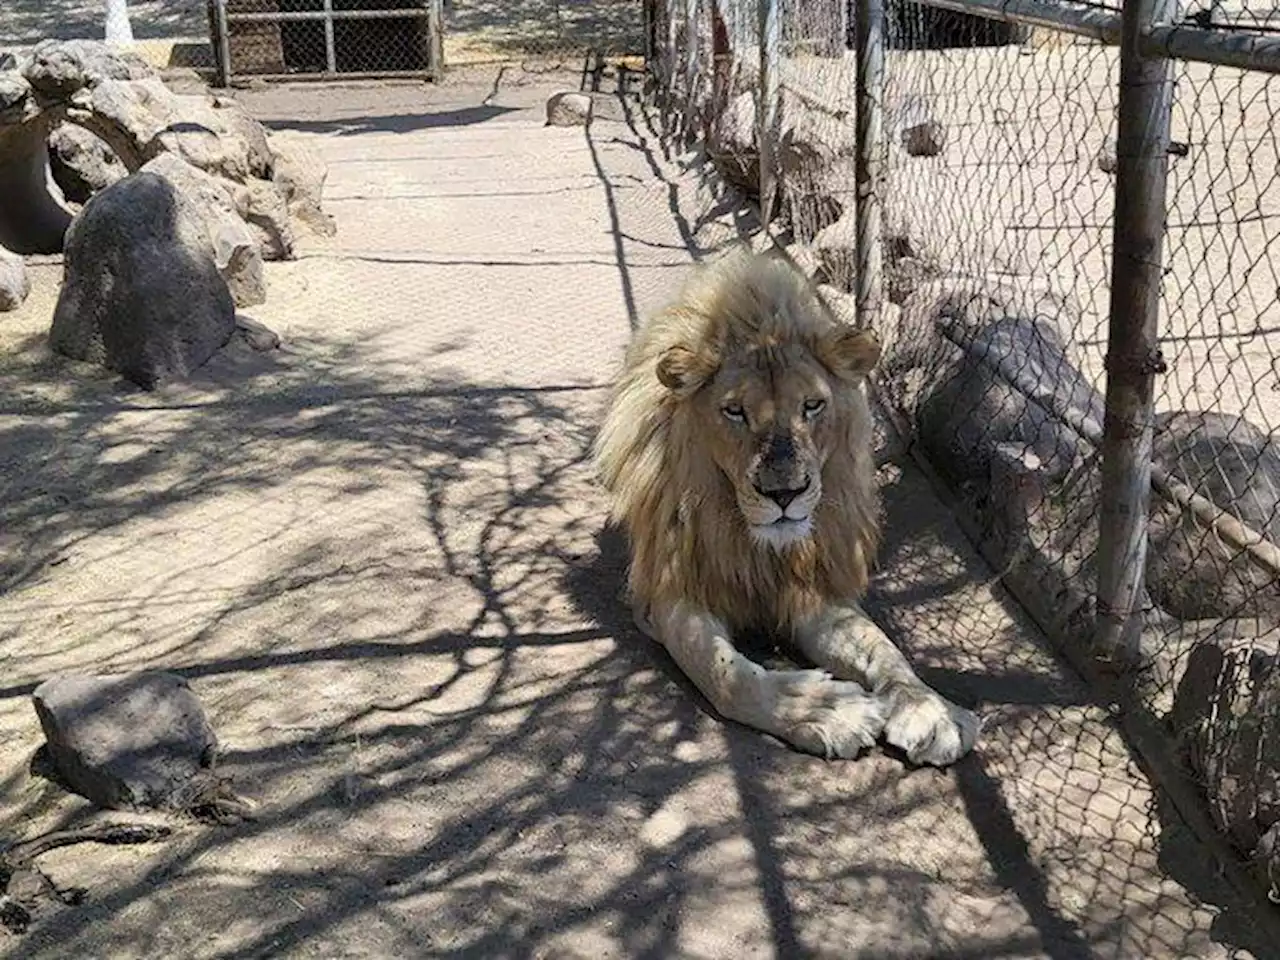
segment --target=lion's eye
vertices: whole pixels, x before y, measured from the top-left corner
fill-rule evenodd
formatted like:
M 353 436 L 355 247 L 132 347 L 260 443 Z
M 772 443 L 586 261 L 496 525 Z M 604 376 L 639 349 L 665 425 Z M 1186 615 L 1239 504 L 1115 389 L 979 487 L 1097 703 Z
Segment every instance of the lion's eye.
M 735 423 L 745 423 L 746 417 L 743 407 L 739 404 L 734 403 L 730 403 L 723 406 L 721 411 L 725 418 Z
M 805 417 L 811 419 L 818 415 L 826 407 L 826 401 L 823 399 L 811 399 L 804 401 L 803 410 Z

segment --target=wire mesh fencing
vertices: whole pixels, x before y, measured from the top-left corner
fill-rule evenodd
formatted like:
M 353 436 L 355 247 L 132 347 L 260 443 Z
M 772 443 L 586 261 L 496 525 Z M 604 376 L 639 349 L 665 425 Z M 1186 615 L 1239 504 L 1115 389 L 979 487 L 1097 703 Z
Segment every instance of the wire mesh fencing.
M 439 0 L 211 0 L 208 7 L 214 54 L 223 82 L 242 77 L 275 78 L 358 76 L 437 75 L 443 66 L 440 37 L 442 15 Z
M 1119 43 L 1121 3 L 992 4 L 982 0 L 859 2 L 855 0 L 667 1 L 655 16 L 657 78 L 680 130 L 702 133 L 723 174 L 759 199 L 772 233 L 813 276 L 841 315 L 878 328 L 886 347 L 874 386 L 884 408 L 957 501 L 962 522 L 1006 585 L 1121 713 L 1172 791 L 1208 810 L 1210 821 L 1280 891 L 1280 811 L 1266 801 L 1280 781 L 1280 659 L 1280 451 L 1272 438 L 1280 411 L 1280 281 L 1274 259 L 1280 154 L 1275 134 L 1280 46 L 1271 38 L 1280 19 L 1248 2 L 1147 10 L 1127 89 Z

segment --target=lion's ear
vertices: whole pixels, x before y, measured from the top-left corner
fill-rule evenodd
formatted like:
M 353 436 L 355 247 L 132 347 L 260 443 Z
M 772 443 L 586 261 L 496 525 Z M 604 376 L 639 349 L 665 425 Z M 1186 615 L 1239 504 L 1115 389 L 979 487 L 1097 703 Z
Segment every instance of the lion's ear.
M 824 345 L 825 359 L 832 370 L 839 375 L 854 379 L 864 377 L 877 363 L 881 354 L 881 345 L 878 337 L 872 329 L 857 329 L 844 327 L 832 334 Z
M 686 347 L 677 345 L 668 348 L 658 361 L 656 371 L 660 382 L 668 389 L 680 395 L 687 395 L 697 391 L 713 372 L 705 359 Z

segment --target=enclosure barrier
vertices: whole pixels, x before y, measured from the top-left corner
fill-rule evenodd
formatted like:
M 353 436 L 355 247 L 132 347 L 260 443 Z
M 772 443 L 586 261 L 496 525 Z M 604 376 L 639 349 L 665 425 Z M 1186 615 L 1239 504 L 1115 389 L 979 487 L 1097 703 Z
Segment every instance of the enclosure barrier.
M 1116 712 L 1170 797 L 1240 883 L 1280 899 L 1280 820 L 1238 791 L 1265 790 L 1280 768 L 1280 545 L 1280 448 L 1271 440 L 1280 411 L 1280 271 L 1269 251 L 1280 248 L 1280 152 L 1267 84 L 1280 67 L 1277 27 L 1241 6 L 1227 23 L 1220 2 L 1191 9 L 1175 0 L 1120 0 L 654 0 L 647 5 L 653 72 L 675 133 L 702 141 L 726 178 L 756 196 L 765 230 L 789 246 L 834 302 L 848 300 L 853 323 L 878 328 L 887 347 L 873 386 L 879 401 L 957 504 L 960 521 L 1007 585 Z
M 412 77 L 435 78 L 443 68 L 443 0 L 209 0 L 208 10 L 219 83 L 224 86 L 239 78 L 252 77 L 264 80 L 295 79 Z

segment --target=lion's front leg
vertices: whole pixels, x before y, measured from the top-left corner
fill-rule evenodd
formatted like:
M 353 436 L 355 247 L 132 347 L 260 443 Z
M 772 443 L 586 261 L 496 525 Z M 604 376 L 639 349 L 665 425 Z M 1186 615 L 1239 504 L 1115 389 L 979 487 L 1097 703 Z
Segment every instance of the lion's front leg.
M 831 758 L 852 758 L 873 744 L 884 728 L 887 710 L 883 698 L 869 695 L 859 683 L 836 680 L 822 670 L 773 671 L 756 664 L 735 649 L 727 628 L 716 616 L 682 603 L 638 618 L 669 653 L 688 678 L 723 716 L 779 737 L 801 750 Z
M 852 604 L 831 609 L 796 632 L 796 640 L 801 650 L 819 666 L 841 679 L 862 681 L 882 701 L 888 716 L 884 731 L 886 741 L 903 750 L 912 763 L 947 766 L 971 750 L 982 726 L 976 714 L 947 700 L 920 680 L 902 653 L 861 608 Z

